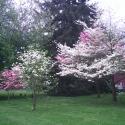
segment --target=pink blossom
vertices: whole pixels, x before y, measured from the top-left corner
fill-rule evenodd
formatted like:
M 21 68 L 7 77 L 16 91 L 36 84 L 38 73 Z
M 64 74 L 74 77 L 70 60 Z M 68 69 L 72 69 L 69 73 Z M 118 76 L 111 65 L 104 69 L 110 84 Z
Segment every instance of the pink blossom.
M 58 55 L 54 58 L 57 59 L 58 62 L 62 62 L 65 58 L 65 56 L 63 55 Z
M 59 63 L 62 63 L 67 64 L 71 63 L 71 59 L 69 58 L 67 57 L 69 56 L 60 55 L 58 55 L 55 57 Z
M 22 83 L 19 75 L 19 72 L 7 69 L 5 70 L 1 73 L 2 83 L 0 85 L 0 89 L 7 90 L 18 89 L 22 89 L 26 87 L 26 85 Z
M 79 40 L 80 38 L 80 42 L 84 43 L 88 43 L 90 39 L 90 34 L 87 32 L 81 32 L 80 35 Z

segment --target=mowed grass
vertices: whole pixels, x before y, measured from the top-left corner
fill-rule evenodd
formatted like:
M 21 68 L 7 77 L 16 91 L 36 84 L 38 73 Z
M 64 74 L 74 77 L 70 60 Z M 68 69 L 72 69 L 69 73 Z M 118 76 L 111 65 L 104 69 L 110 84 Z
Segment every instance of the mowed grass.
M 111 95 L 104 95 L 99 99 L 95 96 L 97 95 L 90 96 L 70 97 L 46 97 L 44 96 L 39 98 L 38 101 L 37 110 L 32 112 L 31 107 L 31 98 L 19 99 L 12 99 L 8 102 L 7 100 L 1 100 L 0 103 L 0 125 L 125 125 L 125 94 L 120 94 L 119 97 L 118 103 L 114 103 L 113 104 Z

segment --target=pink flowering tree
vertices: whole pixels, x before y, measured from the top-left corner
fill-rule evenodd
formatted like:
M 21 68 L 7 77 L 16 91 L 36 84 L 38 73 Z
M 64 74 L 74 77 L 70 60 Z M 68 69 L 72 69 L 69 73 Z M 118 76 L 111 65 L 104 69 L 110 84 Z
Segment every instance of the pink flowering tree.
M 96 82 L 97 79 L 107 76 L 109 76 L 109 75 L 113 77 L 116 73 L 125 71 L 124 66 L 125 62 L 124 53 L 125 51 L 124 42 L 125 44 L 124 40 L 117 41 L 119 40 L 115 39 L 112 39 L 112 41 L 109 41 L 107 36 L 101 28 L 97 28 L 91 29 L 87 28 L 86 30 L 81 33 L 78 41 L 74 46 L 73 48 L 70 47 L 66 45 L 58 44 L 58 54 L 56 58 L 59 64 L 60 72 L 57 74 L 61 76 L 72 75 L 76 77 L 85 79 Z M 116 84 L 112 83 L 113 93 L 113 100 L 116 101 L 115 85 Z M 99 90 L 98 92 L 98 97 L 99 95 Z M 98 84 L 97 87 L 98 89 Z
M 9 98 L 9 91 L 12 90 L 17 90 L 25 88 L 26 86 L 21 80 L 20 76 L 21 76 L 20 72 L 19 67 L 14 67 L 11 69 L 5 69 L 1 74 L 1 78 L 2 82 L 0 84 L 0 89 L 8 91 L 8 100 Z

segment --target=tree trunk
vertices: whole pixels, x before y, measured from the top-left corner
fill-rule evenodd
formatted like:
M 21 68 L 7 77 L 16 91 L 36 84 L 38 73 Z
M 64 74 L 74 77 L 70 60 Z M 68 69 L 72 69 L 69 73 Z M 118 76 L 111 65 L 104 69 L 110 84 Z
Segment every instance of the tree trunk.
M 33 83 L 33 89 L 32 87 L 33 91 L 32 104 L 32 109 L 33 111 L 36 110 L 36 103 L 37 99 L 36 88 L 35 83 Z
M 114 77 L 113 75 L 112 78 L 112 91 L 113 101 L 116 102 L 117 102 L 117 95 L 115 86 Z
M 96 83 L 96 87 L 97 97 L 100 98 L 101 97 L 100 90 L 100 86 L 97 80 Z
M 7 98 L 9 102 L 10 98 L 10 95 L 9 90 L 7 92 L 8 98 Z

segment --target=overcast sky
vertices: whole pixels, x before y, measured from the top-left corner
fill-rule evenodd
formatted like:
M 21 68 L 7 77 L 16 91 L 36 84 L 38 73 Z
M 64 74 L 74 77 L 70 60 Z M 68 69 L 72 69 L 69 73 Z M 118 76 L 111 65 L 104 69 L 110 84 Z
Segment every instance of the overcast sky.
M 124 21 L 125 17 L 125 0 L 90 0 L 93 2 L 98 2 L 98 5 L 100 9 L 104 10 L 104 12 L 102 13 L 104 13 L 102 17 L 100 18 L 104 19 L 107 19 L 109 17 L 109 13 L 110 13 L 114 21 L 119 22 L 119 20 L 120 20 Z M 22 3 L 25 1 L 29 1 L 27 0 L 13 0 L 16 2 L 17 6 L 19 6 L 21 2 Z
M 118 19 L 125 19 L 125 0 L 90 0 L 92 1 L 96 2 L 94 1 L 98 2 L 98 6 L 102 9 L 104 10 L 104 14 L 102 15 L 107 16 L 109 15 L 109 11 L 110 12 L 112 16 Z
M 116 17 L 122 18 L 125 17 L 125 0 L 92 0 L 90 1 L 97 2 L 98 2 L 99 7 L 103 9 L 104 9 L 105 12 L 109 10 L 110 9 L 111 9 L 113 13 L 114 13 Z M 27 0 L 14 0 L 18 6 L 21 2 L 22 3 L 25 1 L 29 1 Z

